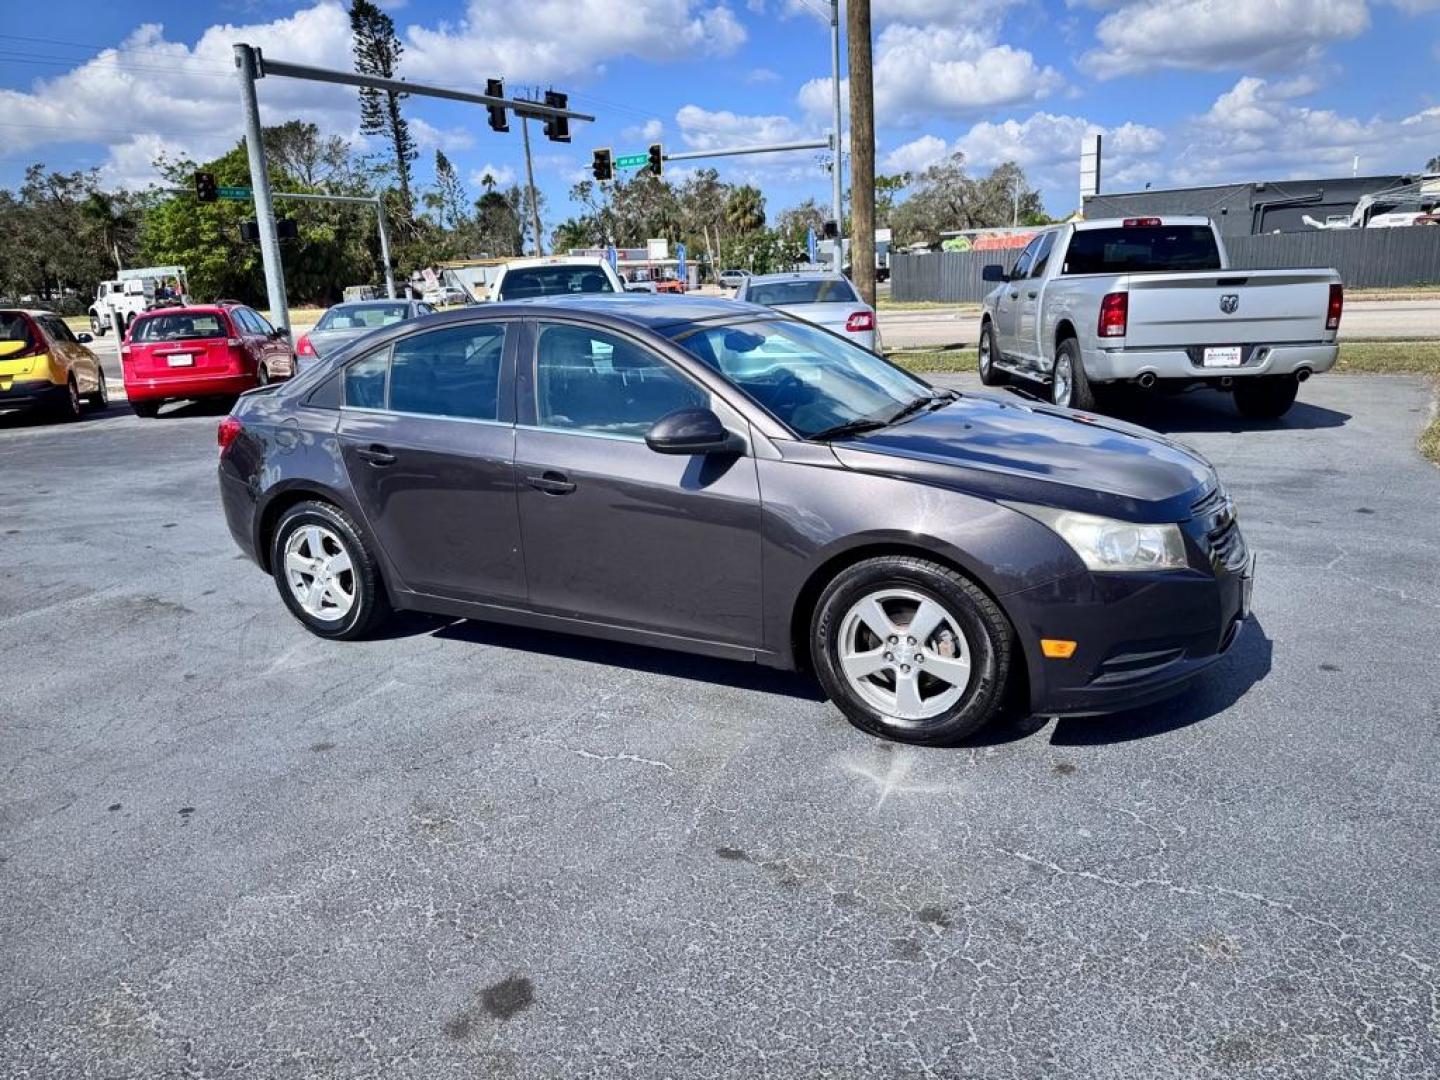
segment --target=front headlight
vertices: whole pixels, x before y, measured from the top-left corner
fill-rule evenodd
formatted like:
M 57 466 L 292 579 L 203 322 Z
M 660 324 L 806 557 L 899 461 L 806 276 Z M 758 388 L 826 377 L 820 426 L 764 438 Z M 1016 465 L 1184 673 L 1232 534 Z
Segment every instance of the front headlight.
M 1138 524 L 1083 513 L 1026 505 L 1022 510 L 1052 528 L 1080 557 L 1090 570 L 1120 572 L 1183 569 L 1189 567 L 1183 537 L 1177 524 Z

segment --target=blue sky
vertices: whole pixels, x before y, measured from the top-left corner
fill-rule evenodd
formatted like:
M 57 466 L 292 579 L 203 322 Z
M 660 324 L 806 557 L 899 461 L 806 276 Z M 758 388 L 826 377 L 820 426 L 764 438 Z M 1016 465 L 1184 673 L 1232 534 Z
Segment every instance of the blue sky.
M 1440 0 L 874 0 L 878 157 L 883 171 L 916 171 L 958 149 L 980 170 L 1013 158 L 1026 168 L 1054 214 L 1075 208 L 1080 140 L 1088 129 L 1106 132 L 1105 190 L 1348 174 L 1357 154 L 1362 174 L 1420 169 L 1440 146 Z M 401 72 L 412 79 L 481 90 L 486 76 L 503 75 L 510 87 L 555 86 L 598 122 L 576 125 L 571 146 L 536 141 L 537 180 L 549 197 L 547 228 L 569 212 L 567 190 L 587 172 L 591 147 L 638 152 L 657 137 L 671 151 L 824 136 L 829 127 L 828 0 L 396 0 L 387 5 L 407 46 Z M 10 5 L 0 31 L 0 186 L 14 186 L 31 161 L 62 169 L 99 166 L 110 183 L 143 187 L 156 178 L 149 164 L 161 152 L 211 156 L 234 142 L 241 128 L 229 43 L 246 40 L 278 58 L 329 67 L 350 67 L 346 8 L 335 0 L 224 0 L 171 5 L 110 0 L 65 0 L 62 20 L 43 4 Z M 431 183 L 434 148 L 445 149 L 474 191 L 483 172 L 507 183 L 524 176 L 520 136 L 491 133 L 479 108 L 411 98 L 407 109 L 423 148 L 416 181 Z M 724 178 L 760 184 L 772 214 L 809 196 L 828 204 L 829 184 L 816 152 L 716 161 Z M 358 110 L 352 90 L 272 79 L 259 88 L 267 122 L 297 116 L 357 141 Z

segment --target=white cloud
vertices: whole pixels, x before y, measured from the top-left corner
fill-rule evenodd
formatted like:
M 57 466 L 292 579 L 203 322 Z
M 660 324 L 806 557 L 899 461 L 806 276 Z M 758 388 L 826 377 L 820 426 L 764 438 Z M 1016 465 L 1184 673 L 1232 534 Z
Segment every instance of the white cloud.
M 407 122 L 419 148 L 423 150 L 439 149 L 447 153 L 473 148 L 475 142 L 473 135 L 467 128 L 440 129 L 418 117 L 410 117 Z
M 886 124 L 905 125 L 933 116 L 962 117 L 993 108 L 1039 100 L 1062 87 L 1064 81 L 1055 69 L 1038 65 L 1029 52 L 996 42 L 990 30 L 948 28 L 937 25 L 918 26 L 896 23 L 885 28 L 877 38 L 874 55 L 875 114 Z M 796 99 L 804 110 L 815 117 L 829 115 L 831 108 L 831 79 L 818 77 L 803 84 Z M 848 101 L 848 89 L 842 80 L 842 100 Z
M 926 134 L 914 140 L 897 147 L 884 157 L 882 164 L 888 171 L 918 173 L 941 160 L 951 152 L 945 140 L 930 134 Z
M 807 140 L 823 137 L 823 132 L 783 115 L 744 115 L 725 110 L 712 111 L 688 103 L 676 113 L 676 122 L 686 148 L 692 150 L 709 150 Z M 787 151 L 700 162 L 701 166 L 711 166 L 724 169 L 729 179 L 756 183 L 763 174 L 771 180 L 795 180 L 812 179 L 820 172 L 818 161 L 829 156 L 829 150 L 815 149 L 807 151 Z
M 622 130 L 621 136 L 627 140 L 650 143 L 661 139 L 664 131 L 664 124 L 659 118 L 652 118 L 641 124 L 628 127 Z
M 411 24 L 404 29 L 407 46 L 404 62 L 407 76 L 461 86 L 478 85 L 487 77 L 540 80 L 595 73 L 597 65 L 612 57 L 631 56 L 651 61 L 675 60 L 698 54 L 728 55 L 747 39 L 745 29 L 728 6 L 697 0 L 529 0 L 525 3 L 470 0 L 464 18 L 457 24 L 443 23 L 434 28 Z
M 234 42 L 246 42 L 276 56 L 307 65 L 348 68 L 350 31 L 345 10 L 333 0 L 264 24 L 210 26 L 193 47 L 167 40 L 159 24 L 142 24 L 116 48 L 107 49 L 63 75 L 36 81 L 31 91 L 0 90 L 0 113 L 6 117 L 6 151 L 9 155 L 52 142 L 101 142 L 110 148 L 102 168 L 107 183 L 139 186 L 160 180 L 148 163 L 157 152 L 206 158 L 222 152 L 241 138 L 242 126 L 232 49 Z M 263 122 L 300 117 L 315 122 L 328 132 L 349 134 L 357 119 L 354 91 L 337 86 L 276 78 L 258 84 Z
M 745 77 L 747 84 L 756 85 L 778 81 L 781 77 L 779 73 L 769 68 L 758 67 L 749 71 Z
M 502 166 L 486 163 L 485 165 L 472 171 L 469 175 L 468 179 L 470 186 L 478 190 L 483 190 L 485 186 L 485 180 L 487 176 L 491 178 L 496 186 L 500 188 L 507 187 L 516 182 L 516 173 L 514 169 L 508 166 Z
M 1356 37 L 1370 27 L 1366 0 L 1248 0 L 1130 0 L 1103 17 L 1095 30 L 1100 47 L 1081 56 L 1081 68 L 1102 79 L 1160 68 L 1215 70 L 1240 68 L 1271 70 L 1315 59 L 1329 42 Z

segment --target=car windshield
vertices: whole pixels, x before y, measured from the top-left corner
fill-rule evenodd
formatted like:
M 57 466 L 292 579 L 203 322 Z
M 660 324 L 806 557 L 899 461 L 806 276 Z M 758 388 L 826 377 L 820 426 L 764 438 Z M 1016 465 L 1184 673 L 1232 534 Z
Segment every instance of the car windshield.
M 573 266 L 555 265 L 550 266 L 522 267 L 507 271 L 500 282 L 499 298 L 505 300 L 589 293 L 611 293 L 615 291 L 608 277 L 598 266 L 586 265 Z
M 745 299 L 749 302 L 771 307 L 817 303 L 858 303 L 855 292 L 848 282 L 840 279 L 803 279 L 791 281 L 759 283 L 752 282 L 746 290 Z
M 1084 229 L 1075 232 L 1066 251 L 1063 274 L 1074 274 L 1217 270 L 1221 268 L 1219 252 L 1213 231 L 1209 226 L 1132 226 L 1116 228 Z
M 885 422 L 905 408 L 934 396 L 929 386 L 872 353 L 816 327 L 795 321 L 764 321 L 704 327 L 683 326 L 671 333 L 677 343 L 727 380 L 801 438 L 809 438 L 839 426 L 864 421 Z
M 327 310 L 316 325 L 315 330 L 368 330 L 391 325 L 405 320 L 408 316 L 407 305 L 400 303 L 379 305 L 338 305 Z
M 154 315 L 136 320 L 131 338 L 138 342 L 151 342 L 213 338 L 229 336 L 218 313 L 185 313 Z

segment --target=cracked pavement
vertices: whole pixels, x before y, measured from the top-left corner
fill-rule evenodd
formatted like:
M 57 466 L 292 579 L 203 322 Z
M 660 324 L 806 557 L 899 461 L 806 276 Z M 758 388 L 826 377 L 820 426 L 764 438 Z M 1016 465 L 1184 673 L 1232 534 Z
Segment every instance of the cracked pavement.
M 1283 425 L 1247 424 L 1217 395 L 1194 395 L 1136 414 L 1211 456 L 1235 499 L 1259 563 L 1252 623 L 1229 657 L 1175 702 L 1106 719 L 1012 722 L 956 749 L 918 749 L 878 742 L 851 728 L 805 679 L 735 664 L 452 620 L 404 616 L 385 639 L 343 646 L 309 637 L 230 541 L 215 497 L 213 411 L 140 422 L 120 408 L 65 430 L 0 420 L 0 771 L 0 1076 L 29 1077 L 1014 1077 L 1416 1077 L 1440 1073 L 1440 856 L 1436 843 L 1440 713 L 1440 475 L 1413 448 L 1431 398 L 1420 379 L 1317 377 Z

